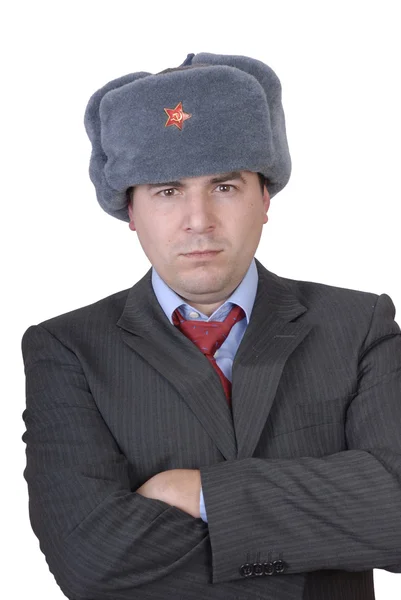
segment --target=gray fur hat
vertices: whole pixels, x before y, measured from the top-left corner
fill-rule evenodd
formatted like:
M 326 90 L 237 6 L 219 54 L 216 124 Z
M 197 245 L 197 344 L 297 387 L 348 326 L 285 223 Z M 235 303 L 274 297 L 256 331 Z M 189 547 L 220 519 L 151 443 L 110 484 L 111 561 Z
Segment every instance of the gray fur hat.
M 91 96 L 85 112 L 85 128 L 92 144 L 89 174 L 95 186 L 98 200 L 102 208 L 111 215 L 125 221 L 129 221 L 126 192 L 129 187 L 146 183 L 163 183 L 183 178 L 245 170 L 262 173 L 269 181 L 268 190 L 271 197 L 281 190 L 289 180 L 291 168 L 281 97 L 280 81 L 271 68 L 259 61 L 248 57 L 201 53 L 189 54 L 178 70 L 170 69 L 157 74 L 138 72 L 118 78 L 108 83 Z

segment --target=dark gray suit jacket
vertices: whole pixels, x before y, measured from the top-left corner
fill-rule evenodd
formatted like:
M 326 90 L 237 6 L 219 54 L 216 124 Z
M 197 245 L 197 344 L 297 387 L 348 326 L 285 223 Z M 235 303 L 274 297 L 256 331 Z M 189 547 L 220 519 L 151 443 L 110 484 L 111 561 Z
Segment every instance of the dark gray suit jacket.
M 28 328 L 22 341 L 27 381 L 27 407 L 23 414 L 26 426 L 27 466 L 24 472 L 29 488 L 31 524 L 56 580 L 66 597 L 77 600 L 207 600 L 368 600 L 373 598 L 373 567 L 401 573 L 401 335 L 391 297 L 278 277 L 256 262 L 260 279 L 251 319 L 233 362 L 232 415 L 229 409 L 219 377 L 195 345 L 170 323 L 153 293 L 150 270 L 135 286 L 91 305 Z M 175 468 L 200 469 L 209 524 L 163 502 L 143 497 L 134 491 L 156 473 Z

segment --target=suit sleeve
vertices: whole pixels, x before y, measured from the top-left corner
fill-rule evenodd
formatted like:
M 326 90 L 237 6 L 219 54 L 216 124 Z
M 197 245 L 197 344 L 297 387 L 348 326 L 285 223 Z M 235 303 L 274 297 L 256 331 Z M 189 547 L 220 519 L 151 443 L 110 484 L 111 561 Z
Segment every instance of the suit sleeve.
M 231 460 L 200 469 L 213 557 L 213 584 L 242 578 L 239 568 L 241 563 L 254 562 L 246 557 L 259 555 L 262 563 L 270 557 L 285 561 L 287 574 L 329 569 L 357 571 L 379 568 L 401 573 L 401 331 L 394 319 L 395 308 L 390 296 L 383 294 L 378 298 L 359 358 L 358 392 L 348 408 L 345 426 L 347 450 L 319 458 L 305 456 L 287 459 L 248 458 L 235 461 Z
M 26 376 L 26 408 L 23 413 L 26 429 L 22 437 L 26 445 L 26 468 L 23 474 L 28 484 L 30 521 L 50 569 L 64 594 L 76 600 L 93 599 L 101 600 L 132 599 L 135 595 L 134 588 L 155 581 L 186 567 L 189 561 L 199 559 L 210 549 L 207 524 L 162 501 L 146 498 L 130 489 L 127 460 L 121 451 L 97 408 L 80 364 L 75 354 L 67 348 L 43 326 L 32 326 L 24 335 L 22 345 Z

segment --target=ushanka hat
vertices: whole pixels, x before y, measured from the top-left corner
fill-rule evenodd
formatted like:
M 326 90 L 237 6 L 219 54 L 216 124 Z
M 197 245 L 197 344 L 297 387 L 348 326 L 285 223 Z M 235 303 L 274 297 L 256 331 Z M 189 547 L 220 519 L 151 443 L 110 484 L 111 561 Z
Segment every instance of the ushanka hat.
M 92 145 L 89 173 L 102 208 L 110 215 L 129 222 L 127 192 L 129 187 L 141 184 L 175 181 L 183 178 L 245 170 L 262 173 L 267 179 L 270 198 L 282 189 L 290 178 L 291 162 L 287 142 L 279 79 L 270 67 L 259 61 L 248 57 L 201 53 L 189 54 L 180 67 L 155 74 L 140 71 L 112 80 L 92 95 L 85 111 L 85 126 Z

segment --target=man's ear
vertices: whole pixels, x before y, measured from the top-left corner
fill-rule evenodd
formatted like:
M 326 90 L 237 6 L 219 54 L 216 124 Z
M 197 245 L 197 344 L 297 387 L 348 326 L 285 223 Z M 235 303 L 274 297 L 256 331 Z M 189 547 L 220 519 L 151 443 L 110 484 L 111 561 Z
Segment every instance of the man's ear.
M 266 214 L 265 217 L 264 223 L 266 223 L 268 222 L 268 218 L 267 213 L 269 209 L 270 205 L 270 196 L 267 188 L 265 184 L 263 194 L 263 200 L 264 210 Z
M 128 204 L 128 211 L 130 222 L 129 221 L 129 226 L 130 230 L 134 231 L 136 230 L 134 221 L 133 216 L 133 212 L 132 199 Z

